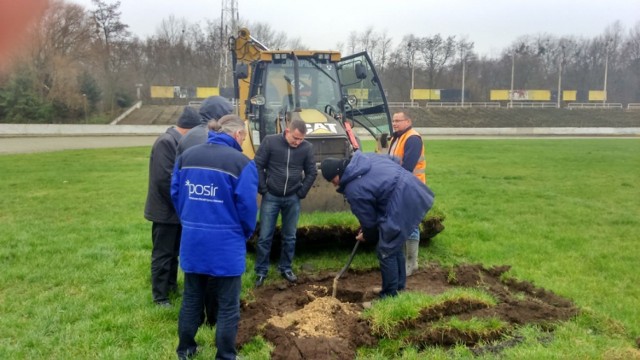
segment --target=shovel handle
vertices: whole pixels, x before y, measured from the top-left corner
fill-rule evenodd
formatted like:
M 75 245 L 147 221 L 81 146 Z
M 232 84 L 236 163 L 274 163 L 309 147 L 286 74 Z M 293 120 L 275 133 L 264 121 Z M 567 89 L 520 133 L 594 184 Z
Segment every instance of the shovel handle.
M 336 276 L 335 279 L 339 279 L 349 267 L 354 257 L 358 247 L 360 243 L 360 241 L 356 241 L 355 245 L 346 264 L 345 265 Z

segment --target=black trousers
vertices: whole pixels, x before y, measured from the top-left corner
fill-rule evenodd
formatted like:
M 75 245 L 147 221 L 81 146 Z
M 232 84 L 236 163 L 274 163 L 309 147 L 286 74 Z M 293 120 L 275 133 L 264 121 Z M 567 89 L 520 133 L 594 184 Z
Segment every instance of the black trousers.
M 152 239 L 153 247 L 151 257 L 151 279 L 153 300 L 156 302 L 161 301 L 165 301 L 169 299 L 169 293 L 177 291 L 178 260 L 182 226 L 179 224 L 166 224 L 153 222 L 152 227 Z

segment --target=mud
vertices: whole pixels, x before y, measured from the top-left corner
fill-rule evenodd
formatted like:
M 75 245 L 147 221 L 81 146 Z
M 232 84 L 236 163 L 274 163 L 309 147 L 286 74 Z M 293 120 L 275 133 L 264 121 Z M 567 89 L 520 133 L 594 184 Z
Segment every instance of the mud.
M 294 285 L 283 282 L 261 287 L 253 290 L 252 300 L 242 303 L 238 340 L 240 347 L 256 336 L 261 336 L 273 345 L 272 359 L 354 359 L 358 348 L 364 346 L 376 346 L 381 339 L 373 333 L 368 322 L 360 317 L 363 309 L 362 302 L 375 300 L 374 287 L 379 286 L 381 281 L 377 268 L 366 271 L 348 271 L 341 277 L 336 298 L 330 297 L 334 273 L 315 274 L 309 273 L 299 273 L 299 282 Z M 572 302 L 557 295 L 550 291 L 536 287 L 530 283 L 513 279 L 501 279 L 510 266 L 487 268 L 477 264 L 467 264 L 447 269 L 434 264 L 419 270 L 407 279 L 407 290 L 435 295 L 457 287 L 480 288 L 493 295 L 499 302 L 494 306 L 470 300 L 456 300 L 448 301 L 437 307 L 423 310 L 417 319 L 402 323 L 394 333 L 406 335 L 404 339 L 419 349 L 431 346 L 449 347 L 458 344 L 466 344 L 474 353 L 497 352 L 504 348 L 517 345 L 521 340 L 512 332 L 516 327 L 526 324 L 536 324 L 552 333 L 556 323 L 569 319 L 577 314 L 578 310 Z M 477 333 L 452 329 L 444 329 L 433 326 L 434 322 L 454 316 L 459 319 L 484 318 L 499 318 L 508 325 L 502 328 Z
M 359 230 L 360 229 L 341 226 L 305 226 L 297 228 L 296 237 L 296 250 L 309 251 L 326 249 L 328 247 L 350 249 L 354 246 L 354 240 Z M 420 240 L 421 246 L 426 246 L 432 238 L 445 229 L 444 222 L 444 218 L 438 217 L 430 217 L 423 220 L 420 225 Z M 278 224 L 274 232 L 271 254 L 279 254 L 280 250 L 281 229 Z M 254 251 L 259 235 L 259 223 L 255 232 L 248 243 L 248 247 L 249 251 Z M 361 244 L 361 248 L 374 248 L 377 243 L 368 241 Z

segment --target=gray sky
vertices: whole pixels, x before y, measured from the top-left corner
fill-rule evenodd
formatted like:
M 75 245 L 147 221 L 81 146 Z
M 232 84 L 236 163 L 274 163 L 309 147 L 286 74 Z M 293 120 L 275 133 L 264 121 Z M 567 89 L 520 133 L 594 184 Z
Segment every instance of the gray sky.
M 370 27 L 379 33 L 385 31 L 394 41 L 394 47 L 399 43 L 404 35 L 413 34 L 420 36 L 435 35 L 463 37 L 475 43 L 475 50 L 482 55 L 496 56 L 521 35 L 535 35 L 544 33 L 558 36 L 569 35 L 590 38 L 602 34 L 607 26 L 619 19 L 627 31 L 640 21 L 640 0 L 425 0 L 247 0 L 238 0 L 239 16 L 243 19 L 267 23 L 276 31 L 285 31 L 289 38 L 300 38 L 304 44 L 314 49 L 333 49 L 339 41 L 345 43 L 348 36 L 353 30 L 360 33 Z M 132 32 L 141 37 L 153 35 L 161 21 L 172 15 L 193 22 L 202 22 L 206 19 L 218 19 L 221 13 L 221 0 L 121 0 L 122 21 L 129 25 Z M 92 8 L 91 0 L 68 0 Z

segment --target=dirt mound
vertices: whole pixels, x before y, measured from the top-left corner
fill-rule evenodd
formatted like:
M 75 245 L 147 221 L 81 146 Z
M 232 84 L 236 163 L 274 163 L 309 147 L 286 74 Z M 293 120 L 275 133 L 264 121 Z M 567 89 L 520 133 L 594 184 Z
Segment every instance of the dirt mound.
M 375 336 L 369 323 L 360 316 L 363 310 L 362 302 L 374 300 L 376 296 L 372 289 L 380 284 L 380 276 L 377 270 L 347 272 L 340 279 L 336 298 L 330 297 L 334 274 L 309 275 L 300 273 L 298 284 L 293 285 L 283 282 L 253 290 L 254 301 L 243 303 L 237 343 L 241 346 L 259 334 L 273 345 L 272 359 L 354 359 L 358 347 L 376 345 L 380 338 Z M 518 343 L 517 338 L 507 336 L 515 326 L 534 323 L 552 330 L 555 323 L 569 319 L 578 313 L 578 309 L 569 301 L 551 292 L 534 286 L 530 283 L 513 279 L 501 280 L 503 273 L 509 270 L 508 266 L 487 269 L 480 265 L 467 264 L 450 269 L 434 265 L 421 269 L 407 280 L 407 290 L 434 295 L 456 288 L 479 288 L 492 295 L 498 301 L 495 306 L 467 299 L 448 300 L 436 306 L 423 309 L 417 318 L 400 323 L 396 333 L 409 333 L 407 340 L 418 348 L 430 346 L 451 346 L 457 344 L 467 344 L 476 354 L 488 351 L 495 352 Z M 462 320 L 499 318 L 509 326 L 482 332 L 471 332 L 435 326 L 438 321 L 454 317 Z M 503 339 L 502 345 L 480 348 L 473 348 L 477 343 Z

